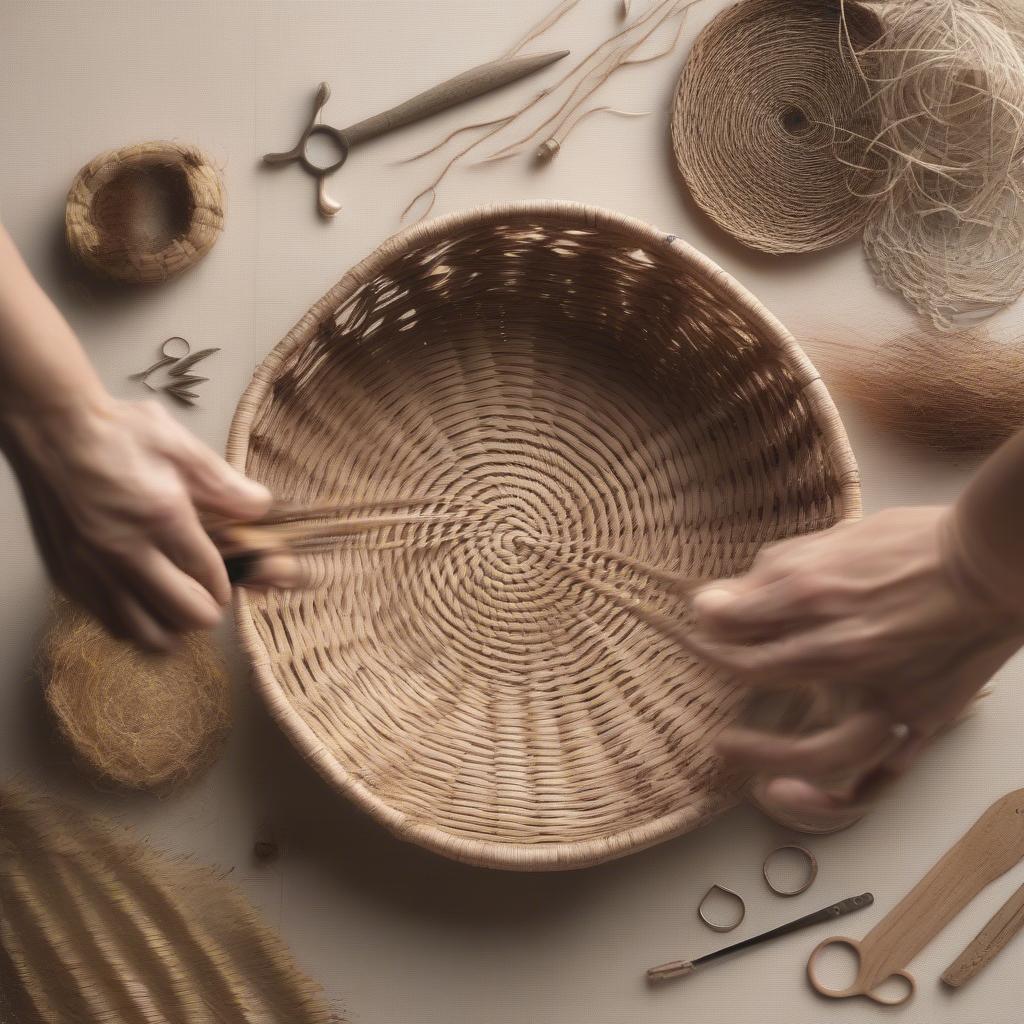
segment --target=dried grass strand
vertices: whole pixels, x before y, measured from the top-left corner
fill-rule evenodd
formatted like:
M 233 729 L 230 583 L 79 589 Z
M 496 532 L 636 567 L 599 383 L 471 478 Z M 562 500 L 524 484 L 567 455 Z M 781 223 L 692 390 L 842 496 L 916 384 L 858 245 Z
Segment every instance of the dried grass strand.
M 35 1024 L 157 1024 L 179 1020 L 191 1024 L 260 1024 L 272 1020 L 295 1024 L 330 1024 L 333 1018 L 319 986 L 302 973 L 284 943 L 266 926 L 246 899 L 212 869 L 165 856 L 115 824 L 88 815 L 76 806 L 9 783 L 0 790 L 0 989 L 15 1012 L 14 1020 Z
M 547 32 L 556 25 L 572 10 L 578 5 L 579 0 L 562 0 L 550 13 L 529 29 L 527 33 L 503 56 L 507 59 L 515 56 L 530 43 L 534 41 Z
M 685 13 L 688 7 L 700 0 L 666 0 L 662 4 L 654 6 L 631 25 L 596 48 L 590 57 L 568 73 L 570 77 L 583 68 L 583 74 L 558 109 L 526 135 L 492 154 L 492 160 L 520 154 L 529 147 L 538 136 L 553 125 L 557 126 L 593 95 L 628 59 L 639 48 L 671 18 Z M 644 28 L 653 20 L 653 24 L 639 37 L 620 46 L 614 45 L 620 38 L 627 37 L 638 29 Z M 596 61 L 588 71 L 586 65 L 592 58 Z
M 550 87 L 544 90 L 520 108 L 492 121 L 457 129 L 435 146 L 411 159 L 436 151 L 464 131 L 476 127 L 490 129 L 453 155 L 443 166 L 433 180 L 414 197 L 403 210 L 400 219 L 404 222 L 416 206 L 427 200 L 417 219 L 417 223 L 426 218 L 435 207 L 438 190 L 450 172 L 475 150 L 523 119 L 546 98 L 569 86 L 577 77 L 581 81 L 592 76 L 594 69 L 608 59 L 608 76 L 619 67 L 608 55 L 616 53 L 616 45 L 625 37 L 658 16 L 669 17 L 674 8 L 678 14 L 700 0 L 661 0 L 618 32 L 598 45 Z M 607 76 L 577 99 L 567 99 L 552 118 L 547 119 L 528 134 L 479 161 L 485 163 L 506 159 L 536 144 L 542 145 L 547 139 L 538 140 L 559 116 L 572 117 L 575 111 L 607 80 Z M 571 87 L 570 97 L 577 97 L 580 81 Z M 549 156 L 558 150 L 550 148 Z

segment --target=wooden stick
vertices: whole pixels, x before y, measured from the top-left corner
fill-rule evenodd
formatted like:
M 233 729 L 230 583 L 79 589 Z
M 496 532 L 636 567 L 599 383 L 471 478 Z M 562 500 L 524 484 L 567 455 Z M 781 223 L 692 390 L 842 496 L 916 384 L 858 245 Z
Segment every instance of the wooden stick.
M 940 977 L 946 985 L 955 988 L 961 987 L 995 958 L 1009 942 L 1024 926 L 1024 886 L 1022 884 L 970 943 L 959 957 Z

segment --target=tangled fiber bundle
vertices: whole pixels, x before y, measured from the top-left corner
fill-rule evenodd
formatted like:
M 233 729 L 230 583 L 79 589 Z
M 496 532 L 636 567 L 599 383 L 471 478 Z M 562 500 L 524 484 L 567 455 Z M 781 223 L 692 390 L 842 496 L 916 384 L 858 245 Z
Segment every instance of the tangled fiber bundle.
M 949 336 L 930 329 L 903 335 L 866 354 L 864 348 L 818 341 L 807 344 L 834 391 L 847 397 L 877 425 L 907 443 L 953 457 L 977 457 L 987 455 L 1024 426 L 1024 349 L 1017 343 L 998 340 L 980 329 Z
M 199 262 L 213 246 L 223 228 L 224 192 L 220 174 L 197 147 L 171 142 L 148 142 L 101 154 L 80 170 L 71 187 L 66 205 L 66 235 L 70 249 L 87 267 L 106 277 L 126 283 L 155 283 L 171 278 Z
M 1024 24 L 1024 10 L 1017 0 L 898 0 L 884 8 L 885 33 L 863 53 L 865 73 L 883 127 L 871 141 L 871 154 L 883 158 L 884 170 L 871 192 L 883 198 L 866 227 L 864 239 L 866 254 L 879 280 L 902 295 L 943 330 L 986 316 L 1015 300 L 1024 290 L 1024 47 L 1020 31 Z
M 59 599 L 42 652 L 45 695 L 62 732 L 81 761 L 103 779 L 133 789 L 169 790 L 191 779 L 215 760 L 230 729 L 231 686 L 223 659 L 209 634 L 193 633 L 184 639 L 180 650 L 166 655 L 145 654 L 126 642 L 112 638 L 97 621 L 69 601 Z
M 262 695 L 299 750 L 338 788 L 401 837 L 460 860 L 517 870 L 579 867 L 616 857 L 694 828 L 736 800 L 743 784 L 713 756 L 712 740 L 736 715 L 743 694 L 683 648 L 693 581 L 745 570 L 762 543 L 830 526 L 860 510 L 856 468 L 833 405 L 817 374 L 788 334 L 748 292 L 685 243 L 638 221 L 578 204 L 522 202 L 441 218 L 389 240 L 317 303 L 260 366 L 238 407 L 227 447 L 230 462 L 301 505 L 345 495 L 383 509 L 421 495 L 420 518 L 358 535 L 359 544 L 314 551 L 303 559 L 312 587 L 301 591 L 244 594 L 236 609 L 238 630 Z
M 873 208 L 873 201 L 862 194 L 861 184 L 872 169 L 864 160 L 862 139 L 875 136 L 879 124 L 854 52 L 872 44 L 882 31 L 878 16 L 860 4 L 810 0 L 747 0 L 724 11 L 701 34 L 693 48 L 678 85 L 670 121 L 676 163 L 696 203 L 726 231 L 748 245 L 773 254 L 819 250 L 859 234 Z
M 0 983 L 19 1024 L 223 1024 L 228 1021 L 240 1024 L 328 1024 L 333 1019 L 319 987 L 300 971 L 286 945 L 266 926 L 245 898 L 211 869 L 164 856 L 112 824 L 91 817 L 77 808 L 10 785 L 0 788 Z

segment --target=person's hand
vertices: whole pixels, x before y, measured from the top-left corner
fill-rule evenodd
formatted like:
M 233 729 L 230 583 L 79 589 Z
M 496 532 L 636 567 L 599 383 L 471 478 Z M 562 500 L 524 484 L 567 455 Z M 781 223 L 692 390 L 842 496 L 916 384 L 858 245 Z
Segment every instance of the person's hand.
M 737 727 L 719 737 L 718 751 L 762 779 L 761 801 L 790 815 L 844 816 L 864 799 L 878 781 L 900 774 L 931 737 L 958 718 L 977 692 L 1024 641 L 1024 620 L 1008 601 L 1005 606 L 966 557 L 966 546 L 958 542 L 951 509 L 930 507 L 894 509 L 814 535 L 773 545 L 759 554 L 748 576 L 706 585 L 693 598 L 696 626 L 691 641 L 696 653 L 750 686 L 782 688 L 798 685 L 859 688 L 858 709 L 832 727 L 801 738 Z M 853 780 L 836 788 L 836 779 Z
M 41 552 L 56 586 L 93 613 L 114 633 L 155 651 L 173 647 L 177 634 L 216 625 L 232 594 L 223 559 L 201 523 L 200 510 L 239 521 L 260 517 L 272 502 L 268 490 L 229 467 L 155 402 L 124 403 L 106 399 L 63 409 L 9 412 L 2 423 L 2 443 L 18 476 Z

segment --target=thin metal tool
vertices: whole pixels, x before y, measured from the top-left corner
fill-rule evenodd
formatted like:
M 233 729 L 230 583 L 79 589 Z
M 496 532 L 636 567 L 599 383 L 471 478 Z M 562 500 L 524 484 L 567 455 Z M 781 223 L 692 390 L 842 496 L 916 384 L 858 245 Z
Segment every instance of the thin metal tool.
M 414 97 L 386 111 L 363 120 L 343 130 L 318 122 L 319 113 L 332 94 L 326 81 L 321 83 L 315 96 L 312 115 L 297 144 L 290 151 L 266 154 L 263 159 L 270 164 L 297 162 L 318 181 L 317 199 L 319 212 L 325 217 L 334 217 L 342 207 L 326 193 L 326 177 L 344 165 L 351 148 L 355 145 L 438 113 L 523 78 L 564 58 L 571 51 L 566 50 L 531 56 L 499 59 L 473 68 Z M 313 135 L 324 135 L 332 139 L 339 151 L 338 159 L 324 166 L 316 164 L 307 154 L 307 144 Z
M 871 905 L 875 902 L 871 892 L 845 899 L 832 905 L 761 934 L 744 940 L 691 961 L 673 961 L 648 969 L 646 973 L 649 981 L 658 982 L 688 975 L 708 963 L 739 952 L 775 938 L 836 918 Z

